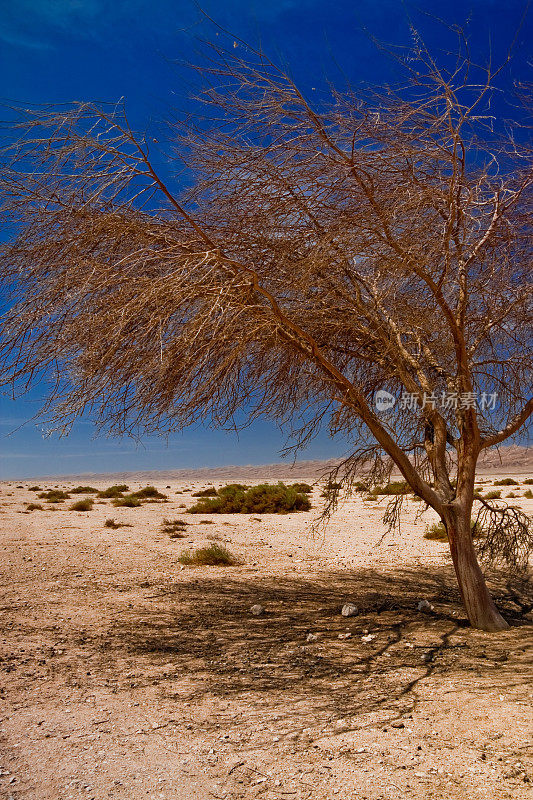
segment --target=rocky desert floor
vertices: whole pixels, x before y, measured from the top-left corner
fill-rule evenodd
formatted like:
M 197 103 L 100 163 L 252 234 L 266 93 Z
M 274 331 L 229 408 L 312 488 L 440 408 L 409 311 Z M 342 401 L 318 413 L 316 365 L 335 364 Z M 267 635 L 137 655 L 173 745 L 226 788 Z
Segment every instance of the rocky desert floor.
M 8 800 L 164 800 L 334 800 L 430 800 L 492 800 L 533 797 L 531 649 L 533 622 L 531 588 L 525 578 L 496 573 L 489 576 L 496 600 L 512 627 L 501 634 L 484 634 L 467 627 L 445 544 L 423 539 L 424 527 L 435 518 L 408 500 L 399 532 L 387 533 L 381 521 L 387 498 L 367 503 L 359 495 L 344 501 L 324 531 L 312 526 L 320 508 L 320 486 L 314 487 L 312 511 L 285 515 L 193 515 L 186 512 L 192 493 L 209 482 L 155 483 L 169 501 L 116 509 L 107 501 L 97 501 L 88 513 L 68 510 L 73 499 L 55 505 L 37 500 L 29 482 L 0 484 L 1 567 L 0 712 L 0 796 Z M 238 566 L 185 567 L 177 561 L 182 550 L 216 540 L 241 559 Z M 172 539 L 160 530 L 163 518 L 185 520 L 185 537 Z M 524 475 L 512 501 L 533 514 L 533 499 L 524 499 Z M 348 601 L 359 608 L 357 616 L 343 617 L 339 610 Z M 70 489 L 74 484 L 55 480 L 40 487 Z M 108 517 L 127 525 L 114 530 L 103 525 Z M 424 613 L 416 606 L 426 599 L 434 609 Z M 249 608 L 259 603 L 265 612 L 255 617 Z M 43 510 L 26 511 L 29 502 L 40 502 Z M 490 475 L 483 486 L 490 489 L 498 475 Z

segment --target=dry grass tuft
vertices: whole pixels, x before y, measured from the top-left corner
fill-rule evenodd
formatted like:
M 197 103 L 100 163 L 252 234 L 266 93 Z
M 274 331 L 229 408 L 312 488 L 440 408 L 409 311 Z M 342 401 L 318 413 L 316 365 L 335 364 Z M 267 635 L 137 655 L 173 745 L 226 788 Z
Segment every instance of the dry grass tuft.
M 198 566 L 202 565 L 209 566 L 225 566 L 236 565 L 238 561 L 235 556 L 228 551 L 225 547 L 213 542 L 208 546 L 203 548 L 199 548 L 193 551 L 186 551 L 182 553 L 178 560 L 182 564 L 190 566 Z

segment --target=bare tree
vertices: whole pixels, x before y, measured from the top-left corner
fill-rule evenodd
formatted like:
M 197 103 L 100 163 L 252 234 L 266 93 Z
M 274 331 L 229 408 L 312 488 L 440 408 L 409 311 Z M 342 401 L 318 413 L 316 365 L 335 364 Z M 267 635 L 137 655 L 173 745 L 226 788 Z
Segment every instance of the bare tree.
M 43 412 L 63 432 L 84 412 L 112 432 L 173 431 L 200 419 L 228 425 L 240 409 L 293 424 L 296 448 L 304 444 L 325 424 L 355 443 L 339 474 L 348 485 L 364 469 L 369 480 L 378 481 L 394 467 L 445 524 L 461 594 L 472 626 L 491 631 L 507 627 L 491 598 L 474 550 L 471 528 L 476 463 L 481 452 L 522 431 L 532 412 L 529 342 L 531 311 L 529 202 L 533 183 L 523 129 L 503 128 L 490 109 L 500 71 L 478 68 L 460 53 L 451 69 L 440 68 L 419 41 L 405 65 L 410 77 L 403 87 L 370 91 L 332 90 L 312 104 L 285 72 L 251 49 L 242 59 L 218 49 L 202 72 L 204 88 L 198 99 L 198 117 L 167 126 L 170 164 L 183 166 L 190 189 L 176 193 L 177 176 L 159 170 L 161 144 L 131 131 L 124 108 L 81 103 L 64 108 L 27 109 L 18 117 L 19 134 L 5 150 L 2 211 L 13 236 L 0 255 L 4 282 L 14 295 L 2 322 L 4 380 L 16 393 L 44 375 L 50 388 Z M 503 551 L 515 563 L 526 560 L 532 532 L 527 519 L 511 508 L 485 505 L 486 550 Z M 373 400 L 380 389 L 398 399 L 386 414 L 377 411 Z

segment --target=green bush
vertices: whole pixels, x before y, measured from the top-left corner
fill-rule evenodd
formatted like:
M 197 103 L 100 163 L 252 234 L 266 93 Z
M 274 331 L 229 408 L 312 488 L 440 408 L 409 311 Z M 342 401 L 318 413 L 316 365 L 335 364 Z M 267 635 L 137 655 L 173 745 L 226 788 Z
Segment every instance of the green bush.
M 112 499 L 112 504 L 116 507 L 127 507 L 132 508 L 141 506 L 141 502 L 138 498 L 131 495 L 125 495 L 123 496 L 117 496 Z
M 533 485 L 533 479 L 530 478 L 523 481 L 524 485 Z
M 501 491 L 489 491 L 484 495 L 483 499 L 490 500 L 496 499 L 500 499 L 501 497 Z
M 308 496 L 297 491 L 291 486 L 287 486 L 281 482 L 275 485 L 261 484 L 249 488 L 240 484 L 231 484 L 219 489 L 216 497 L 205 497 L 188 509 L 189 513 L 215 514 L 250 513 L 260 514 L 265 513 L 288 513 L 296 511 L 308 511 L 311 507 Z
M 494 486 L 518 486 L 519 482 L 511 478 L 504 478 L 506 479 L 498 480 L 494 481 Z
M 138 499 L 148 501 L 158 499 L 167 499 L 167 496 L 164 494 L 159 492 L 155 487 L 150 485 L 143 488 L 135 492 L 132 492 L 130 496 Z
M 371 490 L 373 495 L 401 495 L 411 493 L 412 489 L 406 481 L 395 481 L 383 486 L 378 486 Z
M 212 497 L 217 496 L 217 490 L 213 487 L 208 487 L 208 488 L 192 493 L 192 497 Z
M 44 499 L 50 503 L 58 503 L 70 498 L 70 495 L 66 492 L 56 489 L 53 489 L 39 493 L 38 497 Z
M 290 485 L 290 488 L 293 488 L 297 492 L 305 494 L 309 494 L 312 493 L 312 486 L 304 482 L 297 482 Z
M 101 498 L 117 498 L 124 494 L 130 488 L 126 485 L 122 484 L 123 485 L 115 485 L 111 486 L 104 490 L 99 491 L 97 496 Z
M 28 491 L 38 492 L 42 490 L 40 486 L 30 486 L 32 487 L 28 487 Z
M 83 500 L 78 501 L 72 504 L 69 508 L 74 511 L 88 511 L 92 510 L 94 500 L 88 498 Z
M 30 503 L 26 505 L 26 509 L 29 511 L 38 510 L 42 510 L 42 505 L 40 504 L 34 503 Z
M 80 494 L 97 493 L 98 490 L 96 488 L 89 486 L 78 486 L 70 490 L 71 495 L 72 494 Z
M 191 566 L 192 565 L 234 565 L 238 563 L 237 559 L 223 546 L 213 543 L 206 547 L 197 549 L 193 551 L 186 551 L 181 554 L 178 560 L 182 564 Z

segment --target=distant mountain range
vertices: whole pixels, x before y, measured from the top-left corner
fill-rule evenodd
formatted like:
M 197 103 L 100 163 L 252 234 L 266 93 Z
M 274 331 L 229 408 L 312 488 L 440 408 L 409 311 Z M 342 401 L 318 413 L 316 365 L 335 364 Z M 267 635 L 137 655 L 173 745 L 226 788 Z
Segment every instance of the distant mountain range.
M 79 480 L 84 479 L 118 481 L 126 480 L 143 482 L 198 481 L 248 480 L 248 481 L 292 479 L 316 480 L 339 463 L 339 459 L 328 459 L 277 463 L 262 465 L 247 465 L 239 466 L 233 465 L 192 469 L 161 470 L 103 473 L 82 473 L 74 475 L 56 476 L 40 476 L 40 480 L 62 477 L 69 480 Z M 533 447 L 511 445 L 485 452 L 478 465 L 478 474 L 522 474 L 531 473 L 533 478 Z

